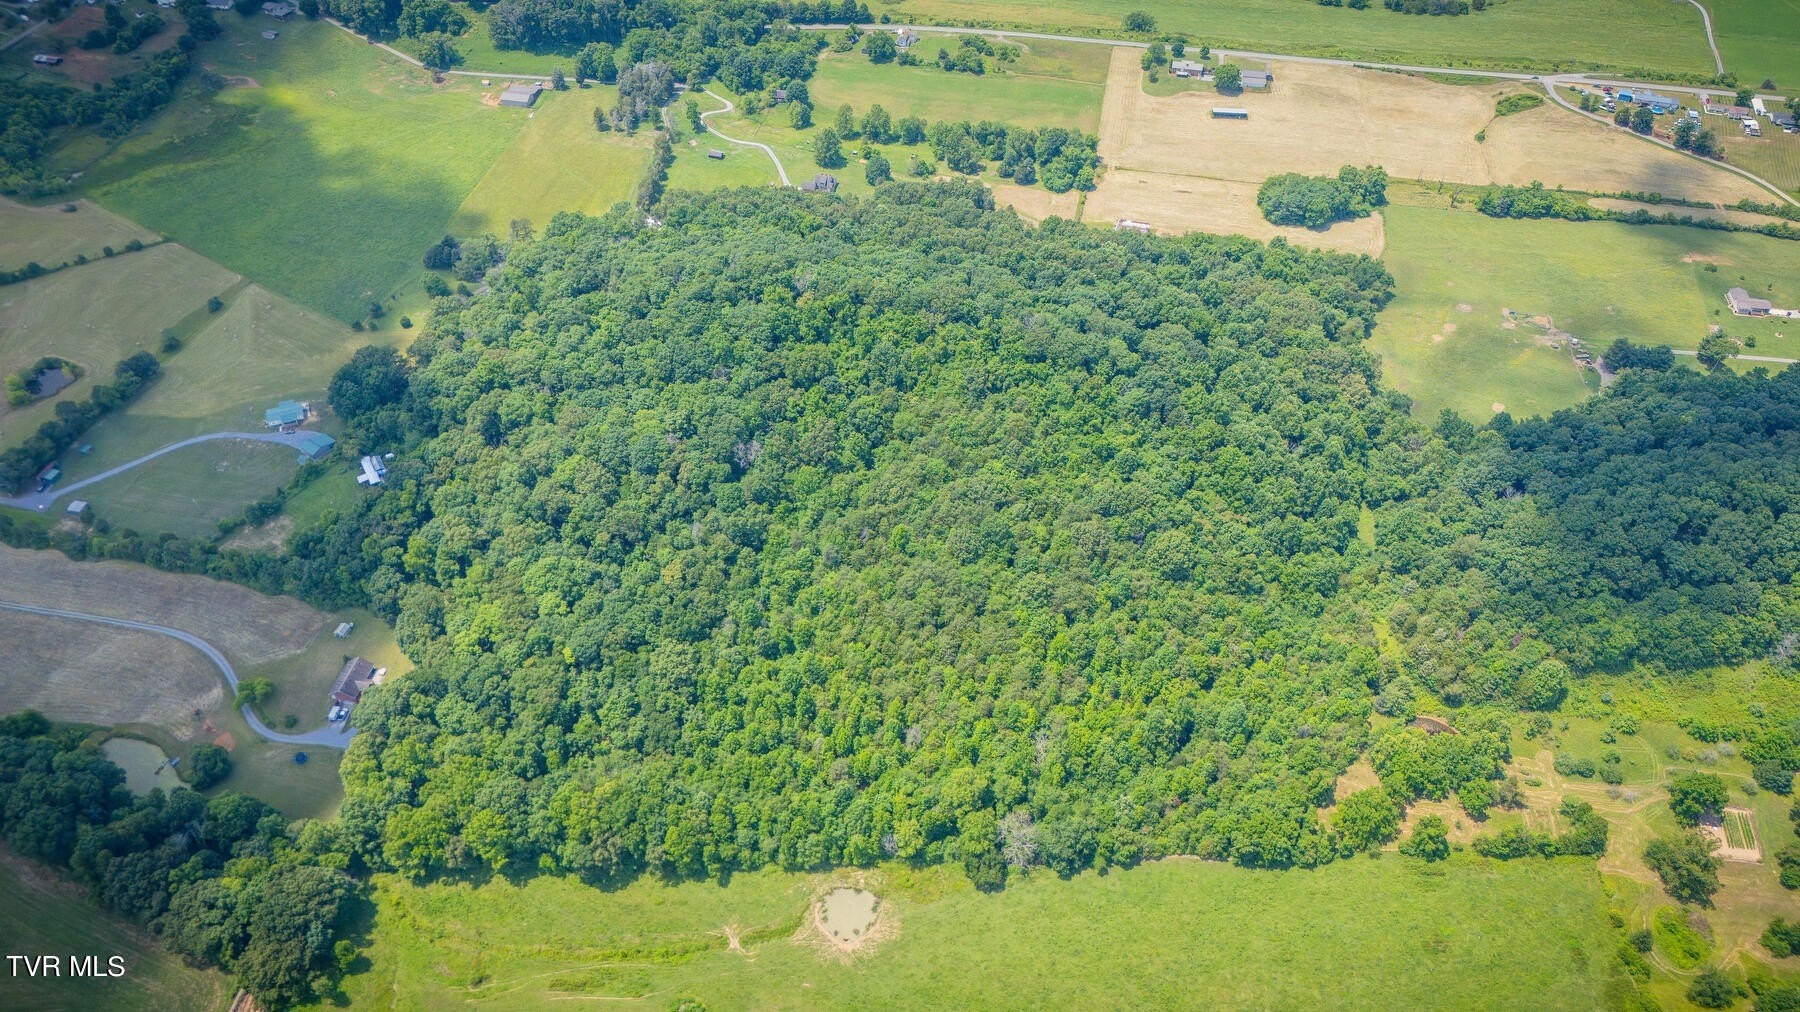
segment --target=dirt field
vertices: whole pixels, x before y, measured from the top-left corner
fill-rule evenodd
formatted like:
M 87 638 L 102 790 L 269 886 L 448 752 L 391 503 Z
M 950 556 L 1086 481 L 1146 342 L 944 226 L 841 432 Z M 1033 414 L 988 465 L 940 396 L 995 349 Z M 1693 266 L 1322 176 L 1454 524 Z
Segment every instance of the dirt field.
M 114 562 L 77 563 L 55 552 L 19 550 L 0 546 L 0 600 L 157 623 L 192 633 L 222 649 L 236 665 L 255 666 L 300 652 L 331 619 L 297 600 L 264 596 L 238 586 L 200 577 L 165 574 L 140 566 Z M 124 635 L 120 630 L 104 630 L 102 636 Z
M 1056 195 L 1039 187 L 1023 187 L 1009 183 L 997 183 L 990 186 L 998 206 L 1013 208 L 1020 215 L 1031 222 L 1040 222 L 1052 215 L 1074 220 L 1081 211 L 1080 194 L 1074 191 Z
M 1099 150 L 1108 168 L 1083 217 L 1090 222 L 1133 216 L 1167 232 L 1201 229 L 1270 238 L 1279 233 L 1306 245 L 1379 253 L 1380 225 L 1365 219 L 1319 233 L 1268 226 L 1253 203 L 1257 185 L 1281 171 L 1333 175 L 1342 164 L 1382 164 L 1393 177 L 1484 184 L 1542 182 L 1590 191 L 1642 191 L 1726 203 L 1761 194 L 1757 187 L 1726 172 L 1659 148 L 1551 105 L 1496 120 L 1495 100 L 1521 88 L 1517 83 L 1450 86 L 1419 78 L 1369 71 L 1276 62 L 1271 89 L 1230 97 L 1199 91 L 1160 97 L 1144 93 L 1137 50 L 1114 50 L 1101 118 Z M 1245 108 L 1251 115 L 1246 121 L 1212 119 L 1211 109 L 1221 106 Z
M 158 725 L 182 741 L 197 740 L 193 710 L 209 710 L 226 701 L 224 683 L 214 667 L 197 651 L 166 637 L 67 620 L 0 611 L 0 641 L 7 645 L 0 658 L 0 710 L 36 709 L 54 720 L 106 725 L 130 723 Z M 130 677 L 136 672 L 154 672 L 154 678 Z

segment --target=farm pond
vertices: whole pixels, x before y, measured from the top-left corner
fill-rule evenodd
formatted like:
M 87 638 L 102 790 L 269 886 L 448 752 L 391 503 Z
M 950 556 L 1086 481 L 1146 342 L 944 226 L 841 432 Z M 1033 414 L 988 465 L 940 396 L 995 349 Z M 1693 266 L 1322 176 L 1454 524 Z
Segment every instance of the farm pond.
M 159 786 L 169 791 L 182 784 L 178 776 L 166 769 L 167 756 L 157 745 L 141 740 L 115 736 L 103 742 L 102 751 L 106 757 L 125 772 L 127 786 L 134 794 L 145 794 Z M 168 780 L 162 780 L 161 772 L 171 772 Z

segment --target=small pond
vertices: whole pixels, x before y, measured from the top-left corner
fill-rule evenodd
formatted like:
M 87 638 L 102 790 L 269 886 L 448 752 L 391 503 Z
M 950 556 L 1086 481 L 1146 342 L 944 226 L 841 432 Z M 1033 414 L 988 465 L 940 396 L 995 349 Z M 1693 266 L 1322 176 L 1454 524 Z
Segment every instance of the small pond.
M 168 758 L 158 746 L 138 739 L 115 737 L 104 742 L 102 750 L 106 757 L 124 771 L 128 788 L 136 794 L 146 794 L 155 787 L 162 787 L 166 792 L 182 785 L 178 775 L 164 765 Z

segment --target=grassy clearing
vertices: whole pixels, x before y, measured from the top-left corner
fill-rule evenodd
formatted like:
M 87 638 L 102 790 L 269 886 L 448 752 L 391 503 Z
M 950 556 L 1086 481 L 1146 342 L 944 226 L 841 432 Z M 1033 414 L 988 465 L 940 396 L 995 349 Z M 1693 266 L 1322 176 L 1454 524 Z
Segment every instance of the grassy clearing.
M 167 952 L 155 937 L 116 916 L 102 912 L 88 900 L 80 887 L 53 870 L 6 852 L 0 852 L 0 923 L 7 924 L 7 950 L 11 955 L 59 955 L 66 971 L 70 955 L 99 955 L 103 964 L 109 955 L 123 956 L 127 968 L 123 977 L 67 977 L 29 978 L 22 973 L 9 975 L 3 993 L 6 1007 L 17 1012 L 73 1008 L 218 1010 L 228 1008 L 235 988 L 220 973 L 189 968 L 178 957 Z
M 1800 87 L 1800 5 L 1793 0 L 1704 0 L 1713 20 L 1715 38 L 1728 69 L 1736 73 L 1742 83 L 1755 88 L 1766 78 L 1772 78 L 1785 94 L 1793 94 L 1796 87 Z
M 63 211 L 64 202 L 35 208 L 0 197 L 0 269 L 17 269 L 33 261 L 50 268 L 83 255 L 91 259 L 100 259 L 107 245 L 121 251 L 133 238 L 148 244 L 158 239 L 155 234 L 88 201 L 73 201 L 74 213 Z
M 471 29 L 456 40 L 455 45 L 464 58 L 459 69 L 512 74 L 541 74 L 548 77 L 555 68 L 561 67 L 572 80 L 575 57 L 580 47 L 576 46 L 538 51 L 512 50 L 499 50 L 494 46 L 485 16 L 471 16 Z
M 1504 865 L 1463 858 L 1429 869 L 1393 857 L 1340 863 L 1315 872 L 1261 873 L 1200 861 L 1169 861 L 1103 876 L 1017 878 L 999 895 L 977 894 L 958 870 L 887 868 L 867 874 L 896 933 L 853 963 L 825 956 L 796 935 L 811 897 L 834 879 L 764 872 L 735 876 L 729 888 L 705 883 L 668 887 L 647 880 L 607 893 L 562 879 L 423 886 L 379 878 L 371 971 L 346 981 L 349 1002 L 431 1008 L 474 999 L 493 1008 L 539 1008 L 557 1000 L 612 1000 L 628 1007 L 666 1008 L 679 996 L 695 996 L 711 1007 L 1197 1007 L 1421 1008 L 1478 983 L 1492 1007 L 1593 1008 L 1607 1003 L 1611 939 L 1593 866 L 1574 861 Z M 1367 945 L 1369 924 L 1382 924 L 1386 944 Z M 971 946 L 979 945 L 981 973 L 969 973 Z M 728 951 L 727 932 L 736 933 L 744 951 Z
M 974 23 L 1025 28 L 1051 33 L 1118 35 L 1126 12 L 1143 9 L 1155 18 L 1158 33 L 1184 34 L 1189 40 L 1229 48 L 1440 66 L 1553 69 L 1646 67 L 1669 72 L 1710 74 L 1714 71 L 1698 11 L 1686 4 L 1645 5 L 1627 0 L 1513 0 L 1468 17 L 1409 17 L 1378 9 L 1359 11 L 1274 0 L 1004 0 L 903 0 L 877 9 L 898 21 L 925 24 Z M 1769 0 L 1743 0 L 1764 13 L 1745 25 L 1746 32 L 1767 23 Z
M 915 67 L 872 64 L 861 51 L 822 54 L 817 73 L 809 85 L 818 120 L 828 123 L 840 105 L 848 103 L 861 114 L 874 104 L 881 104 L 897 118 L 915 114 L 929 121 L 989 119 L 1027 127 L 1077 127 L 1090 133 L 1096 132 L 1111 47 L 1030 40 L 1011 40 L 1028 51 L 1011 67 L 989 58 L 985 76 L 944 72 L 931 63 L 938 48 L 955 49 L 954 36 L 927 35 L 914 49 L 927 64 Z
M 1416 411 L 1428 416 L 1447 406 L 1476 421 L 1490 417 L 1497 402 L 1517 416 L 1546 413 L 1579 402 L 1591 389 L 1567 352 L 1540 328 L 1504 317 L 1501 310 L 1549 317 L 1555 327 L 1601 349 L 1618 337 L 1688 349 L 1697 347 L 1709 324 L 1723 324 L 1731 335 L 1757 340 L 1752 354 L 1800 358 L 1800 327 L 1789 321 L 1736 319 L 1724 309 L 1724 290 L 1736 284 L 1776 299 L 1800 300 L 1800 244 L 1759 236 L 1674 227 L 1552 221 L 1497 221 L 1472 212 L 1397 206 L 1386 209 L 1386 263 L 1397 279 L 1398 296 L 1383 313 L 1371 344 L 1383 357 L 1387 379 L 1416 400 Z
M 513 219 L 526 219 L 540 228 L 558 211 L 568 210 L 600 215 L 618 201 L 631 199 L 650 159 L 651 136 L 647 131 L 634 137 L 596 131 L 592 117 L 596 105 L 614 106 L 617 101 L 615 87 L 594 87 L 547 93 L 539 99 L 527 122 L 462 204 L 451 223 L 450 232 L 461 235 L 489 232 L 505 237 Z
M 356 610 L 331 614 L 332 628 L 323 628 L 302 651 L 241 672 L 241 676 L 266 678 L 275 684 L 276 691 L 262 710 L 278 724 L 291 714 L 302 727 L 315 727 L 322 721 L 330 705 L 329 692 L 345 661 L 358 655 L 369 660 L 378 668 L 387 668 L 389 677 L 398 677 L 413 669 L 410 660 L 400 651 L 392 629 L 372 613 Z M 332 634 L 336 622 L 349 621 L 356 625 L 350 636 L 339 640 Z
M 443 85 L 323 22 L 289 21 L 273 43 L 259 38 L 262 22 L 225 17 L 226 33 L 200 51 L 209 68 L 247 85 L 225 89 L 209 100 L 211 117 L 174 111 L 167 115 L 197 128 L 186 136 L 151 125 L 146 135 L 158 143 L 126 148 L 98 164 L 82 182 L 103 203 L 300 302 L 346 322 L 364 315 L 370 301 L 384 300 L 421 273 L 420 251 L 442 234 L 456 210 L 526 121 L 526 111 L 485 106 L 478 83 L 457 77 Z
M 238 279 L 234 274 L 178 245 L 162 245 L 0 288 L 0 370 L 11 371 L 28 365 L 42 355 L 56 355 L 76 362 L 86 371 L 80 380 L 53 398 L 38 401 L 14 410 L 0 405 L 0 447 L 15 445 L 32 435 L 53 414 L 56 401 L 85 399 L 96 380 L 111 381 L 116 362 L 138 351 L 158 349 L 162 328 L 173 327 L 205 304 L 208 297 L 227 291 Z
M 244 440 L 220 440 L 184 448 L 82 490 L 80 495 L 91 503 L 96 516 L 122 528 L 130 527 L 148 534 L 173 533 L 184 537 L 208 539 L 219 535 L 218 522 L 237 513 L 246 504 L 262 498 L 282 486 L 296 471 L 296 453 L 288 447 Z

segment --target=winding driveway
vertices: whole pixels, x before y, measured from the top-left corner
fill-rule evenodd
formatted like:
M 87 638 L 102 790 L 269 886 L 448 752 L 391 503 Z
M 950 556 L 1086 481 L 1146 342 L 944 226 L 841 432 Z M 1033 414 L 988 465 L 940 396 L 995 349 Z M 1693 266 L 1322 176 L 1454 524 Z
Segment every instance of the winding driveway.
M 39 616 L 86 622 L 160 635 L 177 640 L 194 648 L 207 657 L 223 676 L 234 695 L 238 687 L 238 679 L 232 666 L 222 653 L 209 643 L 187 632 L 155 624 L 78 612 L 0 601 L 0 609 Z M 315 730 L 299 734 L 284 734 L 267 727 L 255 714 L 247 704 L 240 711 L 253 732 L 270 741 L 285 744 L 345 749 L 356 731 L 345 722 L 337 725 L 327 724 Z
M 1699 0 L 1686 0 L 1701 12 L 1707 42 L 1711 50 L 1717 73 L 1725 74 L 1725 65 L 1716 43 L 1709 11 Z
M 304 429 L 292 432 L 218 432 L 192 437 L 160 448 L 150 453 L 83 480 L 58 488 L 17 497 L 0 497 L 0 504 L 20 509 L 44 511 L 57 499 L 127 471 L 169 453 L 191 446 L 215 440 L 233 439 L 281 444 L 300 450 L 305 437 L 311 434 Z
M 718 131 L 708 123 L 707 128 L 709 133 L 727 143 L 759 149 L 765 153 L 775 165 L 782 186 L 787 187 L 792 185 L 783 165 L 776 153 L 770 146 L 759 142 L 741 140 L 730 137 Z M 703 93 L 724 104 L 722 108 L 702 113 L 699 117 L 703 123 L 710 117 L 732 112 L 735 107 L 732 102 L 717 94 L 703 88 Z

